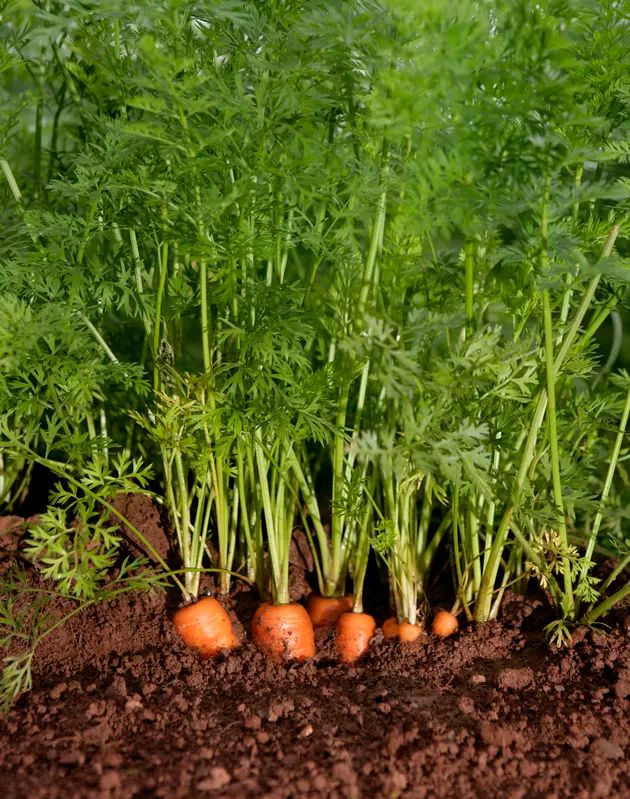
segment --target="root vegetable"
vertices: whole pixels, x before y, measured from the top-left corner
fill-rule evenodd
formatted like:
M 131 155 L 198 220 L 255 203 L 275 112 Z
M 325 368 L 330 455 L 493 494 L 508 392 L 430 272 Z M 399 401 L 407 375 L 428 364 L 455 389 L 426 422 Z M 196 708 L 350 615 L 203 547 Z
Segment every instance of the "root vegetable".
M 206 596 L 191 604 L 181 608 L 175 614 L 173 620 L 176 631 L 189 647 L 195 649 L 205 658 L 212 657 L 224 649 L 232 649 L 238 646 L 238 641 L 234 633 L 231 621 L 225 609 L 215 598 Z
M 310 618 L 306 610 L 302 605 L 295 603 L 276 605 L 265 603 L 257 609 L 252 621 L 252 633 L 254 641 L 260 649 L 274 659 L 287 661 L 294 660 L 302 661 L 314 657 L 315 653 L 315 647 L 313 626 Z
M 384 622 L 382 626 L 382 632 L 385 639 L 397 638 L 399 630 L 399 625 L 396 617 L 391 617 Z
M 440 610 L 435 615 L 433 622 L 432 629 L 433 633 L 441 637 L 448 637 L 458 630 L 458 622 L 455 615 L 445 610 Z
M 423 632 L 422 626 L 405 621 L 398 626 L 398 637 L 401 642 L 412 642 L 418 639 Z
M 366 653 L 369 647 L 370 641 L 376 631 L 376 622 L 370 614 L 355 612 L 345 612 L 339 618 L 336 629 L 336 642 L 339 658 L 344 663 L 352 663 Z
M 382 625 L 382 631 L 385 639 L 390 639 L 397 638 L 402 642 L 412 642 L 416 640 L 423 634 L 424 630 L 422 626 L 418 624 L 412 624 L 406 621 L 399 623 L 395 617 L 391 617 Z

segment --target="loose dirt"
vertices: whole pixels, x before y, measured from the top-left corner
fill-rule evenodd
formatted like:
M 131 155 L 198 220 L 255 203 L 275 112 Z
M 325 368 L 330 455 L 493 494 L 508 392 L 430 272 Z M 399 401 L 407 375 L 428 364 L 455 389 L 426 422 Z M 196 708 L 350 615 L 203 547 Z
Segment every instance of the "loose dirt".
M 413 645 L 383 640 L 379 632 L 367 657 L 352 669 L 335 665 L 333 635 L 320 633 L 318 658 L 308 664 L 284 666 L 268 663 L 245 634 L 256 602 L 248 590 L 237 591 L 225 603 L 241 622 L 242 648 L 204 663 L 178 640 L 170 624 L 171 600 L 162 594 L 127 595 L 109 605 L 88 609 L 47 642 L 36 658 L 33 691 L 21 698 L 0 725 L 0 795 L 6 799 L 98 799 L 220 797 L 271 799 L 358 799 L 365 796 L 398 799 L 497 797 L 504 799 L 627 799 L 630 795 L 630 635 L 630 621 L 621 611 L 608 619 L 608 632 L 581 631 L 573 647 L 559 652 L 549 647 L 539 629 L 550 619 L 542 597 L 509 596 L 500 622 L 465 628 L 447 641 L 428 636 Z M 5 557 L 15 550 L 12 539 L 3 540 Z

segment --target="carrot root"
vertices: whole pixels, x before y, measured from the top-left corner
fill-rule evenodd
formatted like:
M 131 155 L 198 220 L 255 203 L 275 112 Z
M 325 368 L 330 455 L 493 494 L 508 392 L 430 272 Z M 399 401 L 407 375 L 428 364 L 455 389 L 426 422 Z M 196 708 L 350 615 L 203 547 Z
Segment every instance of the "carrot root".
M 196 650 L 205 658 L 211 657 L 225 649 L 229 650 L 238 646 L 238 641 L 234 633 L 231 620 L 225 609 L 215 598 L 207 596 L 178 610 L 174 615 L 173 620 L 176 631 L 188 646 Z
M 390 639 L 397 638 L 402 642 L 412 642 L 418 639 L 424 632 L 424 628 L 419 624 L 412 624 L 406 621 L 399 623 L 395 617 L 391 617 L 385 621 L 381 628 L 385 639 Z
M 270 603 L 264 603 L 257 609 L 252 621 L 252 633 L 254 641 L 260 649 L 273 659 L 285 661 L 296 660 L 300 661 L 312 658 L 315 654 L 315 646 L 313 626 L 310 618 L 306 610 L 302 605 L 295 603 L 280 605 L 274 605 Z
M 422 626 L 404 621 L 400 624 L 398 630 L 398 637 L 401 642 L 412 642 L 417 640 L 424 632 Z
M 336 642 L 339 658 L 344 663 L 353 663 L 369 650 L 370 641 L 376 631 L 376 622 L 371 615 L 365 613 L 345 612 L 339 618 L 336 629 Z
M 448 637 L 458 630 L 458 622 L 455 615 L 445 610 L 440 610 L 435 614 L 432 627 L 433 633 L 441 637 Z

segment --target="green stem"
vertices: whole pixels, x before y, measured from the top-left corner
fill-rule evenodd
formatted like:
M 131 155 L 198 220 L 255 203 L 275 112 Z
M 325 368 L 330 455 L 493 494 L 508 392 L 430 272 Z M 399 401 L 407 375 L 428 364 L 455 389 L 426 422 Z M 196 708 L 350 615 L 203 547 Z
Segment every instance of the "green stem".
M 566 616 L 572 616 L 574 608 L 573 588 L 570 564 L 568 556 L 568 543 L 565 512 L 560 469 L 560 457 L 558 444 L 553 350 L 553 328 L 550 297 L 548 289 L 543 289 L 542 293 L 543 307 L 546 369 L 548 405 L 547 411 L 553 490 L 555 503 L 558 516 L 558 522 L 562 555 L 562 560 L 564 583 L 564 590 L 563 609 Z
M 164 241 L 162 245 L 162 250 L 160 260 L 160 269 L 159 282 L 156 300 L 156 305 L 153 336 L 153 350 L 154 372 L 153 387 L 156 392 L 160 385 L 159 362 L 158 357 L 162 324 L 162 307 L 166 284 L 168 269 L 168 242 Z
M 612 585 L 619 575 L 623 573 L 630 564 L 630 554 L 629 554 L 619 562 L 619 563 L 608 576 L 601 586 L 600 590 L 602 594 Z
M 630 413 L 630 387 L 627 393 L 624 407 L 608 468 L 606 477 L 602 491 L 599 507 L 594 520 L 585 554 L 578 585 L 584 582 L 590 570 L 591 562 L 603 516 L 604 507 L 609 494 L 616 469 Z
M 207 262 L 205 258 L 200 259 L 200 291 L 201 313 L 201 330 L 204 370 L 208 374 L 211 370 L 211 363 L 209 333 L 209 318 L 207 288 Z
M 178 514 L 181 520 L 182 536 L 182 561 L 185 568 L 190 567 L 194 567 L 198 564 L 192 562 L 191 557 L 190 524 L 188 486 L 181 453 L 175 450 L 174 458 L 176 474 L 176 480 L 178 488 L 178 508 L 173 507 L 173 512 Z M 195 575 L 187 571 L 184 574 L 185 583 L 188 594 L 193 598 L 196 596 L 195 589 Z M 198 576 L 196 579 L 198 584 Z
M 469 336 L 472 333 L 474 320 L 474 254 L 475 248 L 473 240 L 468 240 L 464 246 L 465 278 L 465 302 L 466 324 L 466 331 Z
M 582 619 L 582 624 L 590 625 L 607 612 L 618 603 L 624 600 L 630 593 L 630 581 L 614 594 L 609 597 L 598 604 L 592 609 L 587 612 Z

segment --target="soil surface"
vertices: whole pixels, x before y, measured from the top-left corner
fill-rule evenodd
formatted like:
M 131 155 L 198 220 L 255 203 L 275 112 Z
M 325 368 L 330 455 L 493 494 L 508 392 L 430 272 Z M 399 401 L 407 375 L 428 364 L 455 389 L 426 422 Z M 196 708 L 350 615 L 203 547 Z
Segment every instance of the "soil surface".
M 321 633 L 317 659 L 304 665 L 272 665 L 254 647 L 246 633 L 256 599 L 245 589 L 227 599 L 227 608 L 241 620 L 242 648 L 204 663 L 178 640 L 169 621 L 170 599 L 162 594 L 126 595 L 108 605 L 90 608 L 48 639 L 35 658 L 33 690 L 20 699 L 6 718 L 0 718 L 0 794 L 3 798 L 96 799 L 219 797 L 274 799 L 383 797 L 389 799 L 500 797 L 507 799 L 628 799 L 630 795 L 630 619 L 621 611 L 608 619 L 608 632 L 581 631 L 573 647 L 559 652 L 549 647 L 540 631 L 550 617 L 541 597 L 508 596 L 501 621 L 469 627 L 443 642 L 430 635 L 413 644 L 384 641 L 378 632 L 368 657 L 352 668 L 335 665 L 333 635 Z M 2 558 L 11 558 L 20 526 L 15 519 L 3 525 Z M 143 508 L 145 525 L 159 526 L 159 517 Z

